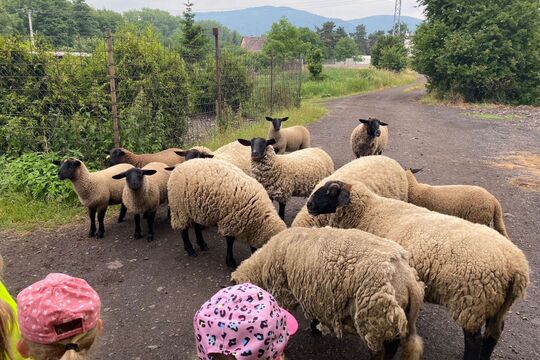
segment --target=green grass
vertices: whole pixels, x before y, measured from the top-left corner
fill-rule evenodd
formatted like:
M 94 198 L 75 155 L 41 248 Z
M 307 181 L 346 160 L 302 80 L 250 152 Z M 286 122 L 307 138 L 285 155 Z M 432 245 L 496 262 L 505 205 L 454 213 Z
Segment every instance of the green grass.
M 323 79 L 319 80 L 314 79 L 307 74 L 304 77 L 302 87 L 302 95 L 303 99 L 317 99 L 338 97 L 377 90 L 389 87 L 393 87 L 405 85 L 414 81 L 417 79 L 417 74 L 411 71 L 404 71 L 400 73 L 396 73 L 389 71 L 372 68 L 359 69 L 335 68 L 324 68 L 323 73 Z
M 425 83 L 418 83 L 406 88 L 401 92 L 406 93 L 408 93 L 417 90 L 424 90 L 425 88 Z
M 498 114 L 475 113 L 468 112 L 470 113 L 465 113 L 466 115 L 480 119 L 489 120 L 511 120 L 515 117 L 513 115 L 509 114 L 502 115 Z

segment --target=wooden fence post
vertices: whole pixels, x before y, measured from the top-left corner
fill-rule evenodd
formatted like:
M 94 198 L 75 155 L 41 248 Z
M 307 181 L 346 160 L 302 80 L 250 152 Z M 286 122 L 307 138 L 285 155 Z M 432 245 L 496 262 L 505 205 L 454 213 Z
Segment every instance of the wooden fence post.
M 274 50 L 273 48 L 271 52 L 270 71 L 270 110 L 271 116 L 274 116 L 273 111 L 273 106 L 274 100 L 273 98 L 274 92 Z
M 111 109 L 112 119 L 113 135 L 114 147 L 121 147 L 120 134 L 120 130 L 118 117 L 118 113 L 116 91 L 115 67 L 113 57 L 113 43 L 111 30 L 107 28 L 106 35 L 107 54 L 108 72 L 110 89 L 111 99 Z
M 213 33 L 215 40 L 215 55 L 216 71 L 215 75 L 216 79 L 216 114 L 218 126 L 221 129 L 223 129 L 225 124 L 222 123 L 223 120 L 222 115 L 222 108 L 221 110 L 222 105 L 221 84 L 221 57 L 219 43 L 219 28 L 213 28 Z

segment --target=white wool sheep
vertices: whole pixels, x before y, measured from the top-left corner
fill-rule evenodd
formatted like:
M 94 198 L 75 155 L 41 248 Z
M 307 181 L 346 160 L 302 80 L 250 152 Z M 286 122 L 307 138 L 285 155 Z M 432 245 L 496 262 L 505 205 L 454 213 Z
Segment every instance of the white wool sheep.
M 388 141 L 388 129 L 387 124 L 377 119 L 371 118 L 367 119 L 360 119 L 361 124 L 359 125 L 352 131 L 350 141 L 353 153 L 355 154 L 357 158 L 364 156 L 375 155 L 381 155 L 384 149 L 386 149 Z
M 279 216 L 284 219 L 286 204 L 292 196 L 308 197 L 315 186 L 322 179 L 334 172 L 334 165 L 330 156 L 323 150 L 319 148 L 309 148 L 282 155 L 276 155 L 273 146 L 275 139 L 266 140 L 257 137 L 250 140 L 238 139 L 239 143 L 247 150 L 251 149 L 251 170 L 253 177 L 263 185 L 271 199 L 279 202 Z
M 266 120 L 272 122 L 271 126 L 268 133 L 267 138 L 276 140 L 276 144 L 274 146 L 276 153 L 281 154 L 311 147 L 311 137 L 308 129 L 303 126 L 294 126 L 282 129 L 281 126 L 282 122 L 287 121 L 289 117 L 281 118 L 266 117 Z
M 122 201 L 130 213 L 134 214 L 135 224 L 134 238 L 138 240 L 141 236 L 140 216 L 141 214 L 147 219 L 148 229 L 147 241 L 154 241 L 154 219 L 159 206 L 167 201 L 167 184 L 169 177 L 169 169 L 166 164 L 158 162 L 151 162 L 141 169 L 137 168 L 132 168 L 126 171 L 113 176 L 112 179 L 121 179 L 125 178 L 126 182 L 123 190 Z
M 88 208 L 88 213 L 90 221 L 90 226 L 89 237 L 96 236 L 96 226 L 95 222 L 97 213 L 99 228 L 97 234 L 97 238 L 103 238 L 105 230 L 104 225 L 104 218 L 108 206 L 122 203 L 122 194 L 124 185 L 123 181 L 112 179 L 112 176 L 126 170 L 134 167 L 129 164 L 119 164 L 100 171 L 90 172 L 81 160 L 74 158 L 69 158 L 63 161 L 54 163 L 60 166 L 58 175 L 60 180 L 69 179 L 72 183 L 74 189 L 83 205 Z M 117 222 L 122 222 L 126 213 L 126 207 L 122 204 L 121 211 Z
M 236 283 L 249 282 L 266 289 L 274 295 L 281 306 L 293 311 L 299 304 L 307 318 L 320 320 L 319 328 L 325 333 L 331 333 L 339 337 L 346 333 L 359 335 L 366 343 L 375 359 L 392 359 L 397 351 L 397 347 L 401 338 L 404 348 L 402 359 L 420 359 L 422 352 L 422 341 L 416 334 L 416 322 L 424 296 L 423 284 L 419 282 L 416 271 L 409 266 L 407 254 L 403 248 L 392 241 L 355 229 L 348 230 L 328 228 L 313 229 L 303 228 L 291 228 L 276 235 L 231 274 L 232 281 Z
M 190 242 L 187 229 L 193 223 L 208 226 L 217 225 L 219 233 L 227 238 L 227 253 L 226 262 L 229 267 L 236 267 L 236 262 L 233 257 L 232 248 L 235 238 L 251 246 L 252 251 L 260 247 L 273 236 L 286 228 L 285 223 L 280 219 L 263 186 L 254 179 L 243 172 L 237 167 L 222 160 L 210 159 L 193 159 L 177 166 L 170 176 L 168 184 L 168 195 L 171 212 L 171 224 L 173 229 L 181 230 L 185 249 L 190 256 L 194 256 L 195 252 Z M 202 237 L 197 236 L 197 243 L 203 250 L 207 247 Z
M 422 169 L 412 169 L 406 171 L 408 182 L 408 202 L 437 212 L 462 218 L 471 222 L 482 224 L 489 226 L 492 221 L 495 229 L 504 236 L 509 238 L 505 227 L 502 208 L 498 200 L 484 188 L 478 186 L 466 185 L 456 185 L 434 186 L 418 182 L 414 174 Z
M 226 161 L 238 167 L 246 174 L 252 176 L 251 171 L 250 154 L 249 149 L 247 149 L 236 141 L 234 141 L 223 146 L 214 151 L 202 146 L 197 146 L 185 151 L 177 151 L 178 155 L 184 156 L 186 160 L 197 158 L 213 158 Z
M 110 165 L 116 165 L 122 163 L 127 163 L 139 168 L 146 166 L 149 162 L 162 162 L 169 166 L 172 166 L 183 162 L 184 158 L 175 153 L 182 150 L 178 148 L 170 148 L 157 153 L 143 154 L 136 154 L 124 148 L 115 148 L 110 151 L 109 161 Z
M 369 156 L 354 160 L 337 169 L 334 173 L 319 182 L 314 190 L 318 189 L 330 180 L 340 180 L 346 182 L 353 182 L 360 181 L 365 184 L 368 188 L 377 194 L 384 197 L 392 198 L 403 201 L 407 201 L 408 197 L 407 191 L 408 185 L 405 171 L 398 162 L 388 157 L 382 156 Z M 309 215 L 306 206 L 303 206 L 292 223 L 292 227 L 322 227 L 328 224 L 330 215 L 322 215 L 316 217 Z
M 397 242 L 410 253 L 410 263 L 417 271 L 420 278 L 426 285 L 426 300 L 446 307 L 452 317 L 463 329 L 465 337 L 465 350 L 464 359 L 489 359 L 502 332 L 505 317 L 507 312 L 516 299 L 524 297 L 529 283 L 529 266 L 525 255 L 513 243 L 493 229 L 452 216 L 442 214 L 404 202 L 377 196 L 360 182 L 349 184 L 338 181 L 330 181 L 311 195 L 309 208 L 312 215 L 334 213 L 330 225 L 341 228 L 357 228 Z M 481 330 L 485 323 L 486 329 L 482 337 Z

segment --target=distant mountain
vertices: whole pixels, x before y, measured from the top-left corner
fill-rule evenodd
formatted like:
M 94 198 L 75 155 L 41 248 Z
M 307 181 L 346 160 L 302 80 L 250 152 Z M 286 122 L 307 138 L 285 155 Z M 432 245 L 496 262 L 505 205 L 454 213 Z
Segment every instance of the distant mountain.
M 368 34 L 380 30 L 388 30 L 392 28 L 393 15 L 380 15 L 351 20 L 345 20 L 333 18 L 329 18 L 311 13 L 306 11 L 285 7 L 262 6 L 223 12 L 201 12 L 196 14 L 196 20 L 214 20 L 219 22 L 230 29 L 236 30 L 243 35 L 261 35 L 270 30 L 272 23 L 279 21 L 280 17 L 285 17 L 294 25 L 300 27 L 306 27 L 313 29 L 318 26 L 327 21 L 332 21 L 338 26 L 343 26 L 347 32 L 354 32 L 355 28 L 358 24 L 365 24 Z M 402 21 L 406 23 L 413 31 L 423 20 L 414 17 L 402 16 Z

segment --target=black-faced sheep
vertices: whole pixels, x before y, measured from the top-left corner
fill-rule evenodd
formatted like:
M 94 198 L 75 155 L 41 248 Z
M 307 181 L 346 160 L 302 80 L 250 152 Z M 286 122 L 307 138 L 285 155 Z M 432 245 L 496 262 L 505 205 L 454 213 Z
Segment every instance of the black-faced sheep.
M 388 141 L 388 128 L 386 123 L 374 118 L 370 118 L 368 119 L 360 119 L 361 124 L 356 127 L 351 134 L 350 141 L 353 153 L 355 154 L 357 158 L 364 156 L 375 155 L 381 155 L 386 148 Z
M 311 147 L 311 137 L 308 129 L 303 126 L 294 126 L 282 129 L 281 127 L 282 123 L 288 120 L 288 117 L 282 118 L 278 118 L 266 117 L 266 120 L 272 122 L 267 138 L 276 140 L 276 144 L 274 146 L 276 153 L 281 154 Z
M 139 168 L 141 168 L 152 162 L 162 162 L 169 166 L 172 166 L 183 162 L 184 158 L 176 154 L 176 151 L 182 151 L 178 148 L 172 148 L 164 150 L 160 152 L 147 154 L 136 154 L 124 148 L 115 148 L 110 151 L 109 165 L 113 166 L 122 163 L 127 163 Z
M 176 153 L 181 156 L 184 156 L 186 160 L 197 158 L 213 158 L 226 161 L 238 167 L 246 174 L 251 176 L 251 172 L 250 151 L 236 141 L 234 141 L 223 146 L 214 151 L 202 146 L 194 147 L 186 151 L 177 151 Z

